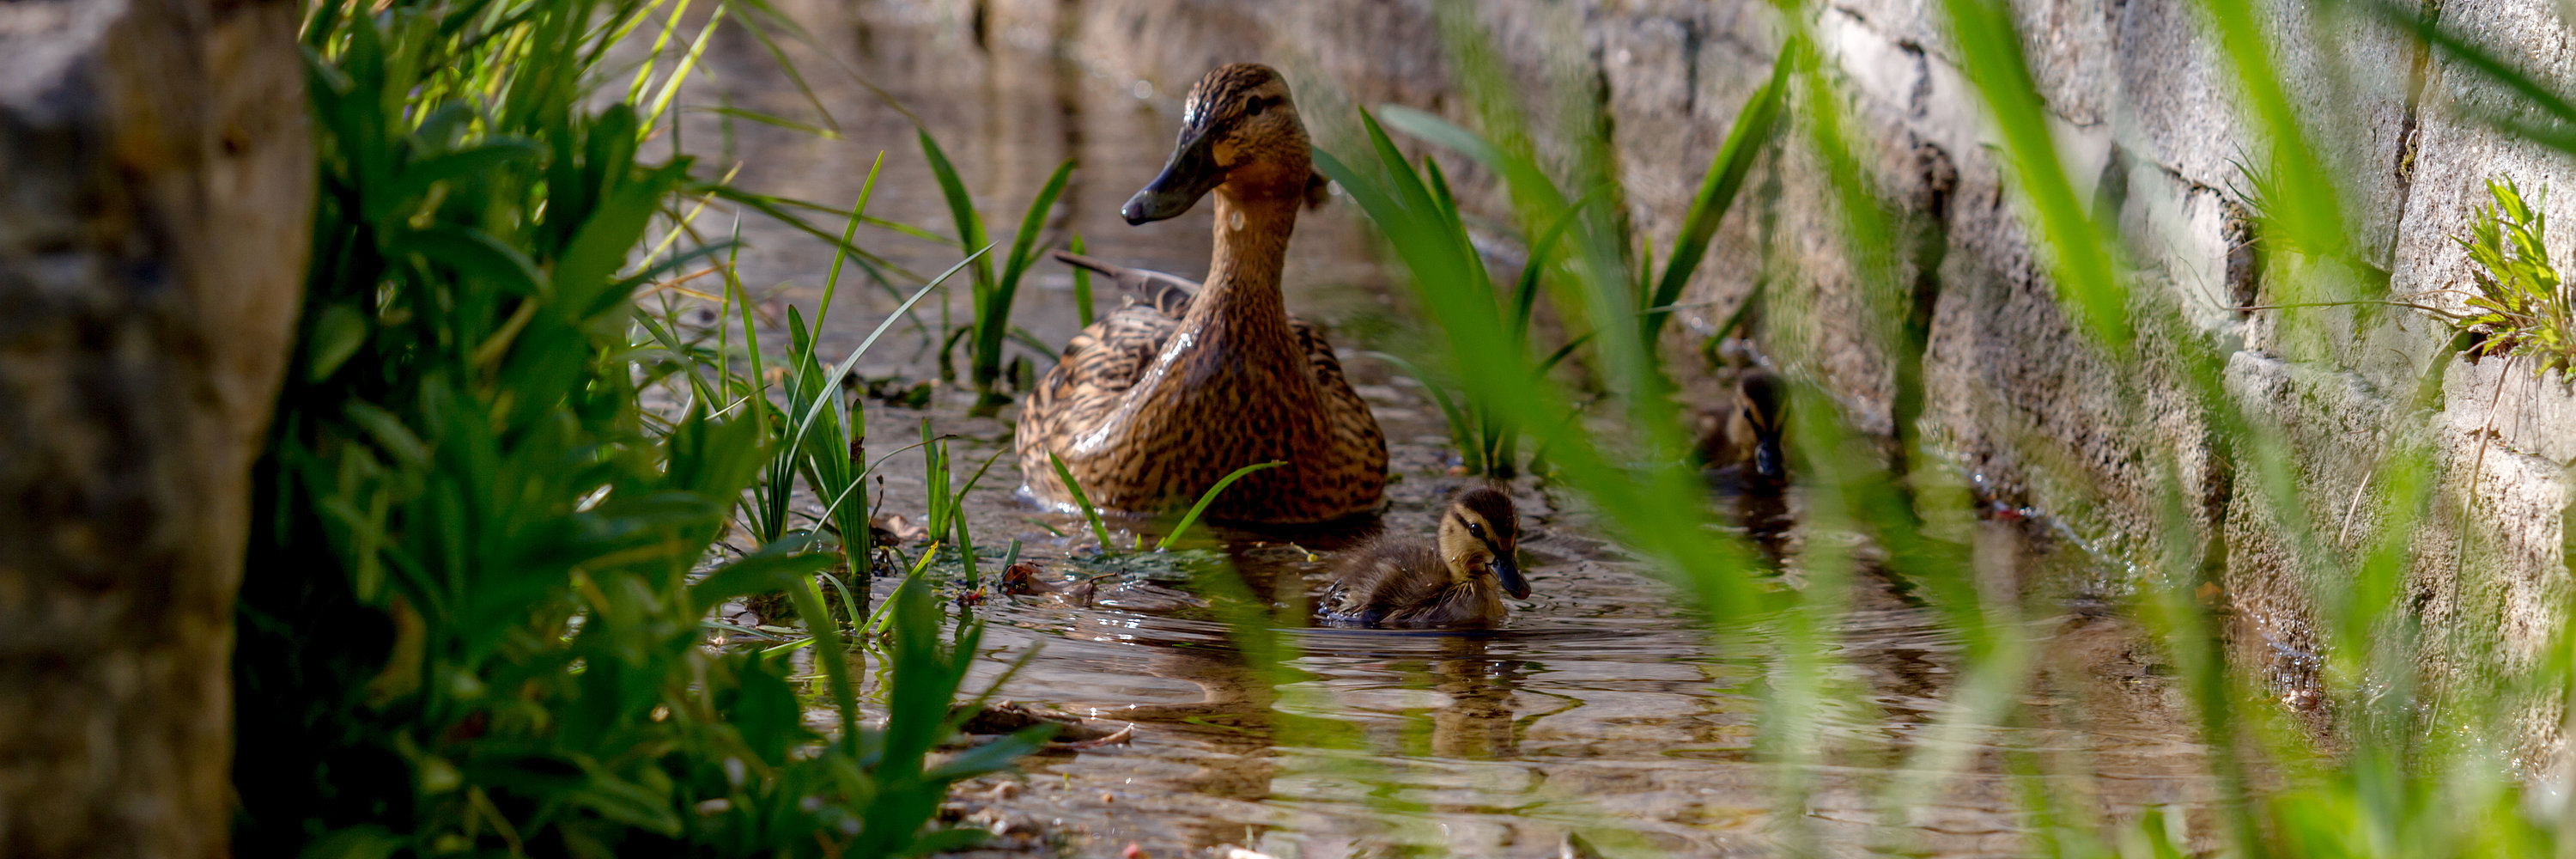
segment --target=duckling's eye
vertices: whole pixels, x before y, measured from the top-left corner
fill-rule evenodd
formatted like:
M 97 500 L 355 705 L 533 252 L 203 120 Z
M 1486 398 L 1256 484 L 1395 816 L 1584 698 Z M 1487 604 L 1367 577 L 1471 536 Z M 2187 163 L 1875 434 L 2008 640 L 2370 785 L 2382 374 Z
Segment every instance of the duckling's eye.
M 1479 523 L 1470 522 L 1467 526 L 1471 536 L 1482 538 L 1484 534 L 1483 526 Z
M 1254 99 L 1249 103 L 1244 113 L 1246 117 L 1258 116 L 1281 103 L 1281 99 L 1276 96 L 1263 96 Z

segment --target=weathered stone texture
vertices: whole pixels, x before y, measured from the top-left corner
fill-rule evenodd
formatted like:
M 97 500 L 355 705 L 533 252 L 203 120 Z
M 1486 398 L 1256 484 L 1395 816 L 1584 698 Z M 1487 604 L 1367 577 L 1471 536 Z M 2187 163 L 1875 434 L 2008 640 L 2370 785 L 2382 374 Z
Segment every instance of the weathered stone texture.
M 250 498 L 248 476 L 287 357 L 308 238 L 314 163 L 303 98 L 304 67 L 294 36 L 300 6 L 275 0 L 72 0 L 0 5 L 0 308 L 0 534 L 0 855 L 15 857 L 223 857 L 231 818 L 231 629 Z

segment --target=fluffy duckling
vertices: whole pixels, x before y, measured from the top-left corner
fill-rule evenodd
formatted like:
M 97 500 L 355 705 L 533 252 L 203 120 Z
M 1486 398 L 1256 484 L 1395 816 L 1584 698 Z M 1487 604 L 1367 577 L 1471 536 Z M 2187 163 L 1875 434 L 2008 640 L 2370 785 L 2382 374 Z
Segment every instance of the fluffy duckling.
M 1787 384 L 1774 372 L 1751 366 L 1738 373 L 1730 402 L 1722 409 L 1702 415 L 1699 449 L 1703 462 L 1711 469 L 1750 469 L 1752 476 L 1775 483 L 1785 480 L 1785 459 L 1781 442 Z
M 1509 496 L 1490 487 L 1477 487 L 1457 494 L 1443 514 L 1436 544 L 1418 539 L 1382 535 L 1346 552 L 1321 605 L 1326 620 L 1375 626 L 1435 627 L 1446 626 L 1499 626 L 1508 612 L 1501 595 L 1525 599 L 1530 591 L 1516 563 L 1517 515 Z

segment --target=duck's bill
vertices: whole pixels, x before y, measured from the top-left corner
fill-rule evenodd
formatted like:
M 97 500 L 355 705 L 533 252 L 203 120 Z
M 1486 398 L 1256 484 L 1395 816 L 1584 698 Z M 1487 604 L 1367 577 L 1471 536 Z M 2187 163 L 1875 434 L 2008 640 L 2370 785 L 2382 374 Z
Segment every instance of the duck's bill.
M 1491 565 L 1492 570 L 1505 592 L 1516 599 L 1525 599 L 1529 596 L 1530 590 L 1514 558 L 1505 555 L 1497 557 Z
M 1756 444 L 1754 454 L 1754 464 L 1757 472 L 1761 477 L 1771 480 L 1785 480 L 1785 456 L 1779 441 L 1776 437 L 1766 437 Z
M 1133 226 L 1176 217 L 1188 211 L 1196 202 L 1223 182 L 1226 173 L 1215 162 L 1212 143 L 1204 133 L 1183 139 L 1160 174 L 1128 200 L 1121 209 L 1123 218 Z

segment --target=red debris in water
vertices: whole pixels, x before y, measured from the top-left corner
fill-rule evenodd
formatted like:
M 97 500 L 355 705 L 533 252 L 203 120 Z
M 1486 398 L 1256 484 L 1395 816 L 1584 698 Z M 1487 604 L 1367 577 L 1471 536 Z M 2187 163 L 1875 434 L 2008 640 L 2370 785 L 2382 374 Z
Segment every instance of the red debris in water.
M 999 587 L 1002 593 L 1017 596 L 1037 595 L 1054 592 L 1055 588 L 1039 578 L 1043 570 L 1029 561 L 1011 564 L 1003 573 Z

